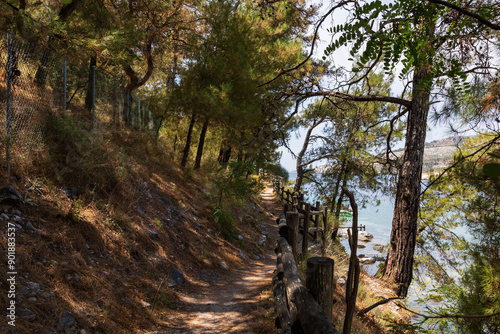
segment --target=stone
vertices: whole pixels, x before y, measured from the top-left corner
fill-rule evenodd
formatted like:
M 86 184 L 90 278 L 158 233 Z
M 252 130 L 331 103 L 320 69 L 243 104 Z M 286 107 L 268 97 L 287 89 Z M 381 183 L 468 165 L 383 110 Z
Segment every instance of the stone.
M 63 312 L 59 320 L 57 328 L 59 332 L 60 331 L 61 331 L 71 327 L 75 325 L 76 322 L 74 317 L 72 313 L 65 311 L 67 312 Z
M 366 242 L 370 242 L 371 239 L 366 237 L 360 236 L 358 236 L 358 241 Z
M 37 301 L 36 297 L 30 297 L 28 300 L 32 302 L 36 302 Z
M 262 246 L 267 240 L 267 238 L 264 234 L 260 239 L 258 243 L 259 246 Z
M 0 190 L 0 202 L 3 204 L 9 204 L 14 205 L 20 203 L 23 199 L 21 195 L 17 190 L 16 188 L 11 185 L 8 185 L 1 189 Z
M 246 259 L 247 257 L 242 251 L 238 250 L 238 254 L 241 259 Z
M 224 263 L 226 262 L 221 261 L 219 264 L 219 267 L 224 270 L 229 270 L 228 266 Z
M 23 318 L 28 320 L 29 321 L 34 321 L 36 318 L 36 316 L 33 312 L 28 309 L 20 309 L 22 310 L 18 310 L 18 315 Z
M 150 237 L 153 239 L 158 239 L 156 240 L 160 239 L 159 234 L 157 232 L 153 231 L 150 233 Z
M 75 200 L 73 199 L 78 199 L 81 195 L 80 191 L 77 189 L 73 187 L 65 187 L 63 188 L 62 189 L 63 193 L 70 199 Z
M 346 278 L 344 277 L 339 277 L 337 281 L 337 285 L 338 284 L 341 286 L 345 286 L 346 284 Z
M 362 249 L 367 247 L 366 246 L 362 244 L 358 244 L 357 247 L 358 249 Z
M 146 210 L 140 206 L 138 205 L 137 204 L 137 209 L 138 209 L 140 213 L 144 215 L 145 214 L 147 214 L 147 210 Z
M 35 231 L 35 232 L 38 231 L 30 222 L 26 222 L 25 226 L 30 230 Z
M 359 233 L 358 231 L 358 236 L 361 237 L 367 238 L 368 239 L 372 239 L 373 237 L 373 235 L 368 232 L 364 231 L 360 231 Z
M 151 308 L 152 306 L 151 304 L 145 301 L 141 301 L 142 306 L 145 308 Z
M 38 283 L 34 282 L 27 282 L 26 285 L 31 291 L 37 294 L 40 292 L 40 287 Z
M 170 270 L 170 279 L 172 279 L 175 283 L 177 285 L 181 285 L 185 283 L 185 279 L 184 275 L 180 269 L 175 266 L 172 266 Z
M 374 264 L 376 261 L 376 259 L 372 257 L 364 257 L 366 258 L 360 258 L 359 261 L 361 264 Z
M 8 215 L 4 213 L 2 213 L 1 215 L 0 213 L 0 218 L 2 218 L 4 220 L 9 220 L 10 219 Z
M 374 244 L 373 247 L 373 249 L 379 252 L 383 252 L 385 247 L 383 245 L 379 244 Z

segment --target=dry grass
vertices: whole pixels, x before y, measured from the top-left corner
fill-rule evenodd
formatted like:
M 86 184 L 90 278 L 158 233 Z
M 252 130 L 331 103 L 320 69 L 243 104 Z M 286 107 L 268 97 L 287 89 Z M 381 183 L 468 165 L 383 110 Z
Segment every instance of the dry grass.
M 40 186 L 41 195 L 30 194 L 37 206 L 23 205 L 19 208 L 25 219 L 38 229 L 39 233 L 19 232 L 16 239 L 20 284 L 32 281 L 39 283 L 41 289 L 52 294 L 50 298 L 38 296 L 36 301 L 30 301 L 22 293 L 18 294 L 18 305 L 32 311 L 36 316 L 36 321 L 30 322 L 19 318 L 14 333 L 34 333 L 56 328 L 60 315 L 67 310 L 73 313 L 80 328 L 90 333 L 145 333 L 154 329 L 159 324 L 168 324 L 169 314 L 176 306 L 176 291 L 164 284 L 173 265 L 185 273 L 187 285 L 198 283 L 200 271 L 221 271 L 218 264 L 223 260 L 231 269 L 243 265 L 237 251 L 243 247 L 246 252 L 259 254 L 253 235 L 259 232 L 258 226 L 244 221 L 239 224 L 237 232 L 246 238 L 241 242 L 229 242 L 215 235 L 216 227 L 211 217 L 213 204 L 203 190 L 210 188 L 208 175 L 194 174 L 187 179 L 162 142 L 156 142 L 147 134 L 123 130 L 89 134 L 89 117 L 81 110 L 73 110 L 73 115 L 67 118 L 48 116 L 49 136 L 43 150 L 29 163 L 15 166 L 14 182 L 8 182 L 5 174 L 0 175 L 1 184 L 12 184 L 23 194 L 28 178 Z M 82 197 L 75 201 L 68 199 L 60 189 L 65 186 L 73 186 L 80 190 Z M 237 218 L 250 214 L 257 220 L 261 219 L 250 206 L 234 210 Z M 0 234 L 0 251 L 6 252 L 6 234 Z M 2 305 L 8 300 L 3 293 L 0 297 Z M 0 287 L 4 292 L 6 281 L 2 280 Z M 262 308 L 263 319 L 268 309 Z M 152 307 L 144 307 L 144 302 L 149 303 Z

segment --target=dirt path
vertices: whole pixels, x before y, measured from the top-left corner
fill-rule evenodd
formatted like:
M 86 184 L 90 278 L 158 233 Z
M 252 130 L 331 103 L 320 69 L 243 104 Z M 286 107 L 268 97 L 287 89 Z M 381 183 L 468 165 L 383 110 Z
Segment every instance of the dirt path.
M 177 293 L 180 299 L 179 308 L 171 322 L 172 329 L 164 333 L 190 333 L 194 334 L 209 333 L 270 333 L 271 328 L 269 324 L 271 320 L 265 319 L 265 311 L 263 307 L 269 307 L 268 297 L 272 279 L 272 275 L 276 265 L 275 254 L 271 249 L 265 253 L 265 259 L 257 260 L 248 260 L 247 265 L 238 269 L 229 271 L 225 276 L 214 273 L 206 273 L 203 285 L 197 286 L 193 291 Z M 262 195 L 263 201 L 268 211 L 276 215 L 281 208 L 275 203 L 271 188 L 267 187 Z M 277 227 L 271 219 L 267 223 L 268 232 L 277 236 Z

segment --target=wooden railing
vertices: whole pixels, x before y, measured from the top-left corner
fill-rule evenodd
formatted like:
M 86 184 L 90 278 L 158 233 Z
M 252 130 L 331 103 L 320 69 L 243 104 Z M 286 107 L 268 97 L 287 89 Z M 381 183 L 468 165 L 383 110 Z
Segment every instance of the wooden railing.
M 284 189 L 282 180 L 274 179 L 273 184 L 274 191 L 284 207 L 284 212 L 277 220 L 280 237 L 277 242 L 276 250 L 277 256 L 277 267 L 273 281 L 273 291 L 276 309 L 276 325 L 278 333 L 322 333 L 335 334 L 339 333 L 332 324 L 333 314 L 334 268 L 334 260 L 326 257 L 316 257 L 305 259 L 307 252 L 309 236 L 313 237 L 318 242 L 318 234 L 321 233 L 322 254 L 325 255 L 325 242 L 328 211 L 326 207 L 321 208 L 319 202 L 314 206 L 304 202 L 304 196 L 300 193 L 294 193 Z M 307 262 L 306 285 L 304 285 L 297 267 L 298 259 L 299 230 L 302 230 L 302 260 Z M 309 227 L 311 222 L 313 226 Z

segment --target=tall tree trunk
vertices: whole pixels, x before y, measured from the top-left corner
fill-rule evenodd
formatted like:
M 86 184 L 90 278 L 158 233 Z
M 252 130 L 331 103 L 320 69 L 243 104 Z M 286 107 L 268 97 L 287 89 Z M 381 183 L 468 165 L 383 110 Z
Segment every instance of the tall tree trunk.
M 430 92 L 429 88 L 430 74 L 426 68 L 415 72 L 413 82 L 413 95 L 412 104 L 408 114 L 406 140 L 402 168 L 400 169 L 397 187 L 395 205 L 389 251 L 384 276 L 397 285 L 397 292 L 400 297 L 406 297 L 412 279 L 414 252 L 416 241 L 417 226 L 421 187 L 421 179 L 425 141 Z
M 201 162 L 203 151 L 205 139 L 209 123 L 209 117 L 206 117 L 201 130 L 198 146 L 195 162 L 194 170 L 198 170 L 201 166 Z
M 34 82 L 40 87 L 44 86 L 46 82 L 48 74 L 48 66 L 51 59 L 52 47 L 56 39 L 54 36 L 50 36 L 48 40 L 48 48 L 44 50 L 41 57 L 40 56 L 39 65 L 35 74 Z M 82 0 L 73 0 L 71 3 L 63 5 L 58 14 L 58 22 L 65 22 L 71 14 L 75 9 L 78 4 Z
M 230 159 L 231 155 L 231 150 L 232 150 L 231 146 L 227 146 L 225 142 L 222 142 L 220 150 L 218 160 L 219 163 L 228 163 Z
M 191 146 L 192 134 L 196 120 L 196 114 L 193 110 L 193 112 L 189 126 L 188 131 L 188 133 L 186 139 L 186 143 L 184 148 L 183 155 L 181 163 L 181 167 L 184 168 L 186 167 L 188 156 L 189 158 L 190 146 Z
M 90 57 L 89 68 L 88 82 L 87 91 L 85 101 L 85 105 L 88 111 L 92 110 L 93 100 L 93 86 L 92 88 L 94 81 L 94 73 L 93 69 L 96 65 L 97 63 L 96 56 L 94 55 Z
M 319 120 L 314 120 L 308 129 L 305 136 L 302 148 L 297 157 L 296 164 L 296 170 L 297 174 L 295 183 L 293 191 L 296 192 L 300 191 L 301 186 L 305 172 L 304 167 L 303 159 L 309 145 L 312 132 L 319 124 L 321 124 L 324 119 L 323 117 Z

